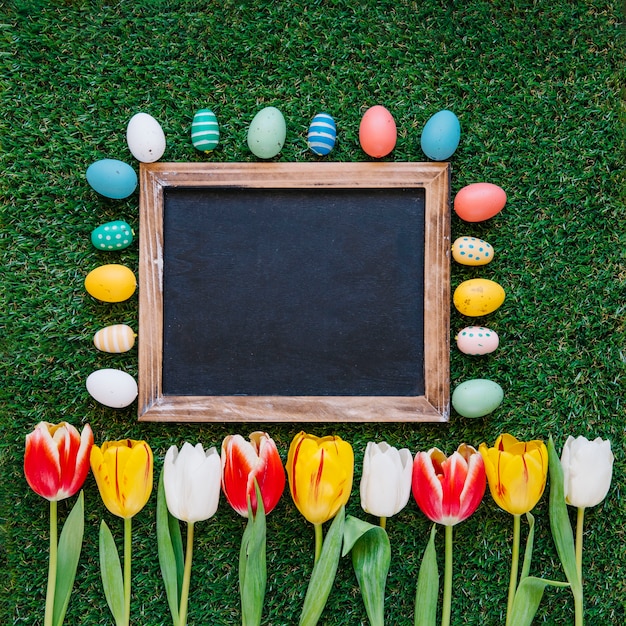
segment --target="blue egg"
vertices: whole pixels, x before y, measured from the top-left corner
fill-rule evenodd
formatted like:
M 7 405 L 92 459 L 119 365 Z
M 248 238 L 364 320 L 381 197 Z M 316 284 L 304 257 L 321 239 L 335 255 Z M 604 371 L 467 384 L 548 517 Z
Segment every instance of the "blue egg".
M 133 193 L 137 186 L 137 175 L 131 166 L 121 161 L 114 159 L 102 159 L 91 164 L 88 168 L 86 174 L 87 181 L 94 190 L 105 197 L 115 199 L 122 199 L 127 197 Z
M 191 129 L 191 136 L 192 142 L 195 148 L 206 153 L 210 152 L 216 148 L 219 142 L 220 136 L 218 120 L 214 113 L 209 109 L 204 108 L 197 111 L 193 117 Z
M 307 140 L 309 149 L 317 155 L 322 156 L 329 154 L 335 145 L 336 137 L 336 127 L 333 117 L 326 113 L 318 113 L 313 119 L 309 128 Z
M 440 161 L 448 159 L 456 150 L 459 144 L 461 131 L 459 120 L 455 114 L 448 110 L 442 110 L 432 116 L 425 125 L 421 137 L 421 147 L 426 156 L 435 161 Z

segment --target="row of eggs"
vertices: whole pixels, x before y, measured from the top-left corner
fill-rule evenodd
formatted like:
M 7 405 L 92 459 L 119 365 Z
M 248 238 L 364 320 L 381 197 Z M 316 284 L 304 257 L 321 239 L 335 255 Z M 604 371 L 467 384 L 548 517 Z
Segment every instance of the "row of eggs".
M 491 413 L 502 403 L 504 396 L 503 388 L 494 381 L 482 378 L 463 381 L 453 391 L 451 401 L 456 412 L 467 418 L 483 417 Z M 495 216 L 502 210 L 506 202 L 506 194 L 503 189 L 490 183 L 476 183 L 463 188 L 457 194 L 454 200 L 454 210 L 460 218 L 467 222 L 480 222 Z M 481 278 L 474 278 L 462 282 L 453 292 L 453 302 L 457 310 L 463 315 L 471 317 L 483 316 L 495 312 L 505 300 L 505 291 L 499 284 L 492 280 Z M 456 337 L 457 347 L 463 353 L 469 355 L 486 355 L 496 350 L 499 345 L 499 338 L 496 332 L 484 326 L 469 326 L 460 330 Z M 470 236 L 456 238 L 452 246 L 452 255 L 455 261 L 461 264 L 472 266 L 481 266 L 490 263 L 494 257 L 494 251 L 489 242 Z

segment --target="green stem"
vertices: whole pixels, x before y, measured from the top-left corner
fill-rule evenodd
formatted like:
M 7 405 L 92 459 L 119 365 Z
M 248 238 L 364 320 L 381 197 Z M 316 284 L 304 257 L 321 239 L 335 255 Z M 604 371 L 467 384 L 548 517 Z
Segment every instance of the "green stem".
M 187 533 L 186 550 L 184 570 L 181 594 L 179 616 L 179 622 L 178 626 L 186 626 L 187 622 L 187 612 L 191 573 L 193 548 L 194 528 L 194 522 L 188 522 Z
M 520 536 L 520 522 L 521 516 L 518 514 L 514 514 L 514 525 L 513 540 L 511 569 L 508 595 L 506 621 L 506 626 L 509 626 L 510 622 L 510 617 L 512 613 L 512 608 L 515 596 L 517 583 L 519 560 Z
M 58 548 L 58 534 L 57 511 L 57 501 L 51 499 L 50 504 L 50 537 L 49 560 L 49 565 L 44 624 L 46 626 L 52 626 L 53 622 L 54 602 L 56 587 Z
M 449 626 L 451 618 L 452 577 L 453 557 L 453 526 L 448 524 L 445 528 L 445 558 L 444 581 L 443 595 L 442 616 L 441 626 Z
M 381 516 L 380 519 L 380 526 L 382 529 L 386 529 L 386 520 L 387 518 L 385 516 Z
M 575 626 L 583 626 L 584 620 L 584 614 L 582 584 L 583 586 L 582 567 L 583 539 L 583 528 L 585 508 L 580 506 L 577 510 L 576 541 L 575 550 L 577 571 L 580 584 L 580 590 L 578 593 L 574 590 L 575 618 Z
M 124 622 L 125 626 L 129 626 L 130 622 L 131 578 L 131 540 L 132 518 L 125 518 L 124 521 Z
M 315 552 L 314 565 L 318 562 L 321 554 L 323 542 L 323 533 L 322 524 L 314 524 L 315 534 Z

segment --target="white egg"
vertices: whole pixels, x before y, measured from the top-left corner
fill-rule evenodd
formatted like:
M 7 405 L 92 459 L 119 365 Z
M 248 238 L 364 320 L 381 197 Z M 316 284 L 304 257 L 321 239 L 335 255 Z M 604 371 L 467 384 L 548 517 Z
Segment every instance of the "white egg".
M 138 394 L 138 387 L 136 381 L 131 375 L 121 370 L 104 368 L 94 371 L 88 377 L 86 381 L 86 388 L 90 395 L 98 402 L 106 406 L 113 408 L 122 408 L 131 404 L 136 398 Z
M 130 120 L 127 127 L 127 144 L 133 156 L 140 162 L 149 163 L 155 162 L 161 158 L 166 148 L 166 141 L 164 133 L 160 124 L 155 118 L 146 113 L 141 112 L 134 115 Z

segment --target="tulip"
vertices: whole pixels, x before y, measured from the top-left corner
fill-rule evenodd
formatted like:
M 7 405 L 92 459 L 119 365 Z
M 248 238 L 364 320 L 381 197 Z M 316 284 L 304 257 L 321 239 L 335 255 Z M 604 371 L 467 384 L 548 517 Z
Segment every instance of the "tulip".
M 144 441 L 126 439 L 118 441 L 107 441 L 100 447 L 93 445 L 90 456 L 91 466 L 102 499 L 109 512 L 124 519 L 124 572 L 122 576 L 117 549 L 111 533 L 103 519 L 100 528 L 100 557 L 101 573 L 106 599 L 117 624 L 129 625 L 130 619 L 130 611 L 132 524 L 132 518 L 144 508 L 151 494 L 153 485 L 153 454 L 149 445 Z M 118 602 L 119 597 L 123 598 L 123 605 Z
M 479 447 L 479 451 L 483 458 L 490 491 L 497 505 L 514 516 L 514 525 L 512 559 L 507 606 L 507 615 L 506 626 L 509 626 L 517 587 L 517 579 L 519 560 L 520 528 L 520 516 L 524 513 L 529 514 L 541 497 L 546 485 L 548 469 L 548 452 L 545 444 L 540 439 L 527 442 L 520 441 L 510 434 L 503 434 L 497 437 L 494 447 L 488 448 L 484 442 Z
M 71 592 L 82 545 L 84 514 L 82 495 L 74 506 L 64 525 L 61 537 L 65 534 L 81 540 L 65 543 L 66 551 L 62 556 L 69 569 L 63 572 L 58 571 L 59 548 L 58 533 L 58 511 L 57 502 L 70 497 L 77 493 L 85 481 L 89 468 L 89 457 L 93 442 L 93 432 L 87 423 L 80 434 L 75 427 L 64 421 L 56 425 L 41 421 L 26 438 L 25 444 L 24 467 L 25 478 L 33 491 L 50 502 L 50 545 L 48 578 L 44 622 L 44 626 L 51 626 L 56 613 L 56 623 L 61 624 L 64 618 L 67 606 L 55 606 L 55 599 L 62 605 Z M 57 579 L 64 587 L 57 589 Z
M 385 519 L 394 515 L 401 511 L 406 505 L 410 496 L 411 485 L 412 456 L 408 448 L 398 449 L 389 445 L 385 442 L 378 443 L 368 442 L 364 456 L 362 477 L 360 487 L 361 506 L 365 512 L 381 518 L 381 526 L 385 528 Z
M 262 496 L 265 514 L 269 514 L 275 508 L 283 493 L 286 481 L 284 468 L 275 443 L 267 433 L 254 432 L 249 435 L 249 443 L 240 435 L 229 435 L 223 440 L 221 460 L 222 466 L 222 488 L 229 503 L 235 511 L 244 517 L 248 518 L 248 497 L 250 500 L 252 512 L 256 515 L 257 505 L 256 493 L 254 482 L 258 484 Z
M 473 514 L 482 500 L 486 487 L 486 476 L 484 462 L 480 454 L 471 445 L 461 444 L 449 458 L 437 448 L 433 448 L 426 452 L 418 452 L 413 463 L 412 484 L 413 495 L 420 509 L 431 521 L 444 525 L 446 529 L 445 539 L 445 563 L 442 620 L 442 626 L 449 626 L 451 617 L 452 573 L 452 527 Z
M 561 456 L 561 465 L 563 474 L 564 496 L 567 504 L 577 507 L 577 515 L 575 553 L 575 561 L 579 588 L 573 585 L 575 604 L 575 622 L 577 626 L 583 625 L 583 615 L 582 564 L 584 518 L 585 508 L 595 506 L 605 499 L 611 484 L 614 458 L 610 441 L 599 438 L 590 441 L 583 436 L 573 437 L 569 435 L 563 448 Z
M 55 425 L 41 421 L 26 438 L 26 444 L 24 460 L 24 473 L 29 486 L 39 495 L 50 501 L 57 501 L 73 496 L 83 484 L 89 471 L 89 456 L 93 441 L 93 434 L 89 424 L 85 425 L 81 433 L 73 426 L 65 422 Z
M 159 502 L 157 508 L 157 536 L 159 543 L 159 557 L 169 603 L 176 626 L 185 626 L 187 621 L 188 602 L 192 563 L 195 522 L 206 520 L 214 515 L 218 507 L 221 481 L 221 460 L 214 446 L 206 451 L 200 442 L 195 447 L 185 441 L 180 451 L 176 446 L 171 446 L 166 453 L 159 492 Z M 172 516 L 187 523 L 186 551 L 181 576 L 179 577 L 179 564 L 174 555 L 182 552 L 182 543 L 178 531 L 172 535 L 166 513 L 163 518 L 158 510 L 164 497 L 167 509 Z M 177 585 L 180 577 L 180 591 Z M 173 550 L 175 540 L 177 550 Z

